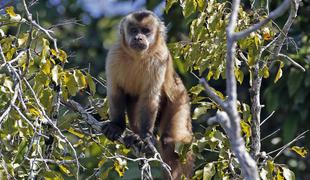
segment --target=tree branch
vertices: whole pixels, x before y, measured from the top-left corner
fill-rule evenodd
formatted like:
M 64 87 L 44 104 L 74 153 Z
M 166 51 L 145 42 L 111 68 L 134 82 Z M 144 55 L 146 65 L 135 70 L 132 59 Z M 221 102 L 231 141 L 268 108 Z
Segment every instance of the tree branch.
M 170 177 L 172 180 L 172 176 L 170 171 L 171 169 L 168 164 L 165 163 L 162 159 L 159 153 L 149 138 L 147 138 L 143 140 L 139 138 L 136 134 L 127 128 L 126 128 L 123 134 L 118 140 L 120 143 L 125 144 L 125 139 L 137 139 L 141 143 L 131 144 L 130 147 L 133 151 L 136 157 L 141 157 L 146 152 L 152 151 L 151 152 L 157 160 L 155 161 L 159 161 L 164 170 L 167 172 Z M 63 104 L 81 115 L 82 119 L 86 121 L 95 131 L 95 132 L 100 133 L 102 132 L 102 128 L 104 124 L 110 122 L 108 121 L 100 122 L 96 120 L 93 116 L 86 112 L 86 110 L 78 103 L 72 100 L 67 100 L 69 101 L 62 101 Z M 144 178 L 151 177 L 150 171 L 148 171 L 149 165 L 150 167 L 149 162 L 151 160 L 141 159 L 143 160 L 142 173 Z

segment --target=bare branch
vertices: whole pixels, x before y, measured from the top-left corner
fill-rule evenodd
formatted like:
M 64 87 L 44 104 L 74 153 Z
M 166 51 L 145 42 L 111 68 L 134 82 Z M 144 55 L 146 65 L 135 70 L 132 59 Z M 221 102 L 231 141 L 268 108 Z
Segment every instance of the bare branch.
M 226 108 L 227 110 L 227 106 L 223 100 L 216 94 L 214 92 L 210 86 L 206 81 L 204 78 L 202 78 L 199 80 L 200 82 L 204 87 L 207 94 L 210 98 L 213 101 L 217 104 L 222 108 L 225 110 Z
M 286 37 L 290 28 L 293 23 L 293 22 L 297 16 L 297 13 L 300 1 L 298 0 L 290 0 L 291 4 L 290 14 L 283 28 L 282 29 L 281 33 L 278 35 L 278 39 L 275 45 L 275 47 L 273 51 L 274 52 L 273 55 L 272 59 L 276 59 L 276 58 L 279 54 L 281 50 Z
M 233 37 L 235 41 L 236 40 L 242 39 L 244 38 L 251 34 L 250 33 L 255 31 L 259 29 L 263 26 L 267 24 L 271 20 L 275 19 L 279 17 L 287 10 L 290 5 L 291 0 L 285 0 L 281 5 L 276 8 L 276 9 L 269 13 L 268 17 L 265 19 L 256 24 L 253 25 L 245 30 L 238 32 L 234 33 Z
M 293 60 L 293 59 L 286 55 L 282 54 L 278 54 L 279 57 L 282 57 L 286 59 L 291 62 L 294 66 L 300 69 L 304 72 L 307 70 L 302 66 Z
M 262 141 L 272 136 L 280 131 L 280 129 L 278 129 L 275 131 L 263 138 L 260 140 Z
M 55 50 L 57 51 L 55 52 L 59 52 L 58 50 L 57 43 L 57 39 L 55 38 L 50 34 L 51 30 L 48 30 L 44 28 L 40 25 L 34 20 L 33 21 L 32 15 L 29 11 L 25 0 L 22 0 L 23 6 L 26 13 L 26 18 L 29 22 L 30 23 L 37 28 L 43 32 L 49 39 L 53 41 Z
M 297 136 L 292 140 L 288 143 L 281 147 L 275 150 L 268 153 L 266 154 L 268 155 L 272 154 L 278 151 L 280 151 L 272 158 L 275 159 L 280 155 L 282 154 L 285 149 L 286 149 L 291 145 L 297 141 L 305 137 L 304 135 L 310 130 L 307 130 L 303 132 Z

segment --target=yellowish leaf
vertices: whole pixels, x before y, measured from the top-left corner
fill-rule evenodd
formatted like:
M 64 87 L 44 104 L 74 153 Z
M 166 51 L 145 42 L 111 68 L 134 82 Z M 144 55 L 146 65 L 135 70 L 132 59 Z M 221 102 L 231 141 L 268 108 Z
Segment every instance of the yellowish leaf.
M 60 170 L 65 173 L 65 174 L 69 176 L 73 176 L 73 175 L 68 168 L 64 165 L 59 165 Z
M 82 139 L 83 137 L 84 139 L 84 134 L 81 133 L 71 127 L 67 130 L 67 131 L 76 136 Z
M 249 138 L 251 135 L 251 128 L 249 124 L 242 120 L 241 122 L 240 120 L 241 128 L 242 132 L 246 135 L 245 136 Z
M 274 81 L 275 84 L 282 76 L 282 69 L 284 65 L 284 64 L 281 60 L 280 63 L 278 71 Z
M 48 60 L 47 59 L 46 63 L 42 64 L 41 69 L 44 74 L 49 75 L 51 72 L 51 67 L 52 65 L 50 61 Z
M 85 75 L 79 70 L 74 70 L 74 77 L 78 85 L 79 89 L 82 89 L 87 87 L 87 81 Z
M 27 40 L 28 40 L 29 34 L 27 33 L 23 33 L 23 35 L 22 33 L 18 39 L 18 45 L 19 47 L 26 44 Z
M 17 16 L 15 12 L 14 11 L 14 7 L 12 6 L 8 6 L 10 7 L 7 7 L 5 11 L 6 11 L 7 14 L 11 17 L 16 17 Z
M 66 52 L 60 49 L 59 50 L 59 60 L 63 62 L 64 64 L 67 60 L 67 56 Z
M 88 73 L 86 73 L 86 77 L 90 91 L 93 96 L 96 92 L 96 86 L 90 74 Z
M 263 28 L 263 39 L 268 41 L 269 39 L 270 41 L 271 37 L 270 31 L 268 27 L 264 27 L 266 28 Z
M 117 172 L 120 177 L 123 177 L 124 175 L 127 163 L 126 160 L 122 160 L 121 158 L 116 158 L 116 161 L 114 163 L 114 168 L 116 172 Z
M 292 150 L 302 157 L 305 158 L 308 153 L 308 149 L 304 147 L 294 146 L 290 149 Z

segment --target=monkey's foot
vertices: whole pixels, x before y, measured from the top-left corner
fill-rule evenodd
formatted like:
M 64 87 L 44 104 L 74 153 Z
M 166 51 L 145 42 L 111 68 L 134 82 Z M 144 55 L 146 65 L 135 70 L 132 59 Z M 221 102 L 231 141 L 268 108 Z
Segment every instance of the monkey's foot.
M 114 141 L 118 139 L 122 134 L 125 129 L 125 127 L 121 127 L 121 126 L 113 122 L 107 122 L 109 123 L 105 123 L 102 127 L 102 131 L 103 133 L 109 140 Z

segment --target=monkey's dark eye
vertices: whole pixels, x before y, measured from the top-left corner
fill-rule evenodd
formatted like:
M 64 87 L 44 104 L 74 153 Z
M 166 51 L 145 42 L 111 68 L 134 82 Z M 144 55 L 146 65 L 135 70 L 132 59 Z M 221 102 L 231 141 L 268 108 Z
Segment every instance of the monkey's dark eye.
M 138 33 L 138 29 L 133 27 L 129 29 L 129 31 L 131 34 L 135 34 Z
M 143 34 L 148 34 L 152 31 L 148 28 L 142 28 L 141 30 Z

